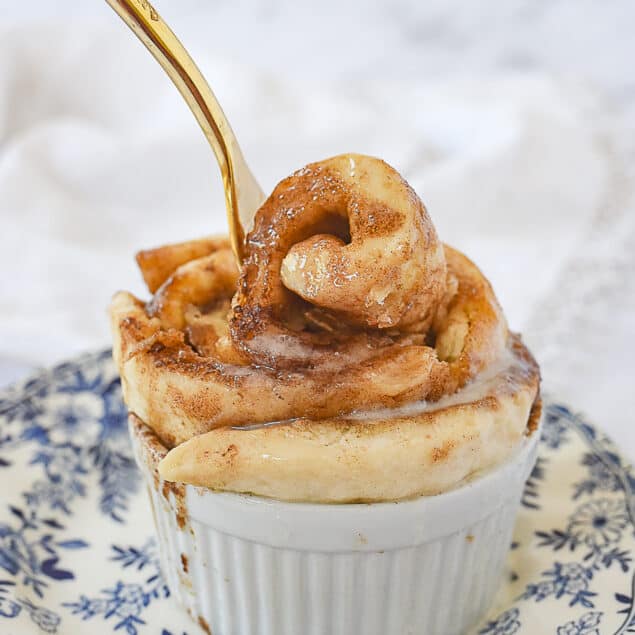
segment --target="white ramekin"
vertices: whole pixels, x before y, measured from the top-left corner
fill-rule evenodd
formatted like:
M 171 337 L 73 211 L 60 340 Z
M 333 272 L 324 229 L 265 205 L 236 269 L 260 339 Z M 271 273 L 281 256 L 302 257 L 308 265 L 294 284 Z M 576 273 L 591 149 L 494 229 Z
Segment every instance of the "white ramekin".
M 250 496 L 215 492 L 191 486 L 175 488 L 161 482 L 141 446 L 143 439 L 132 434 L 137 459 L 148 485 L 160 546 L 162 567 L 171 591 L 197 622 L 215 635 L 462 635 L 478 622 L 489 607 L 498 587 L 524 484 L 534 464 L 539 430 L 535 430 L 507 462 L 445 494 L 392 503 L 336 505 L 290 503 Z

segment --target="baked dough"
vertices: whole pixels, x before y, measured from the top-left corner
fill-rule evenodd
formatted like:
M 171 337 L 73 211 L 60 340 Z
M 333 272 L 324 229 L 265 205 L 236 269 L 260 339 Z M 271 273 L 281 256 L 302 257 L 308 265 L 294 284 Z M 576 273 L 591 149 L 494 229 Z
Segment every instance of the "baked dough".
M 516 335 L 511 335 L 490 285 L 475 265 L 461 253 L 440 242 L 422 202 L 395 170 L 380 160 L 359 155 L 344 155 L 308 166 L 280 183 L 257 213 L 246 243 L 246 260 L 238 272 L 227 239 L 204 239 L 143 252 L 137 257 L 153 297 L 147 304 L 124 292 L 117 293 L 111 307 L 115 359 L 120 371 L 125 400 L 138 425 L 148 425 L 169 451 L 158 467 L 162 478 L 222 490 L 252 493 L 292 501 L 337 502 L 393 500 L 448 490 L 475 473 L 501 463 L 521 442 L 539 391 L 539 367 Z

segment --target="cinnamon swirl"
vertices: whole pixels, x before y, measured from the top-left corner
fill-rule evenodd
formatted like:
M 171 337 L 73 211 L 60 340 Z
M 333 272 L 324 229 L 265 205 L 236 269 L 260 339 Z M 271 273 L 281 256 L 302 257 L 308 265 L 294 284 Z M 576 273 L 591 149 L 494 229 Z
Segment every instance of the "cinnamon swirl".
M 123 291 L 115 296 L 111 308 L 115 360 L 119 366 L 126 403 L 137 421 L 149 426 L 169 451 L 158 467 L 162 478 L 226 491 L 245 492 L 292 501 L 340 502 L 393 500 L 442 492 L 503 461 L 519 445 L 539 407 L 539 369 L 517 335 L 511 334 L 491 286 L 476 266 L 461 253 L 440 242 L 427 211 L 417 195 L 392 167 L 375 158 L 350 154 L 311 164 L 281 182 L 258 210 L 246 242 L 246 258 L 239 272 L 226 239 L 205 239 L 139 253 L 138 261 L 153 298 L 146 303 Z

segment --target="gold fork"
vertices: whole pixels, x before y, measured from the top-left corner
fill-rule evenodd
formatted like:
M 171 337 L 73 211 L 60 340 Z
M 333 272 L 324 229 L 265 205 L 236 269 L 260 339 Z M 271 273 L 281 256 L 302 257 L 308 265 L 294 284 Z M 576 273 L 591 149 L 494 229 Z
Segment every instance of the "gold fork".
M 212 148 L 220 167 L 225 193 L 225 200 L 232 248 L 239 265 L 243 261 L 245 232 L 250 226 L 255 212 L 264 200 L 265 196 L 247 165 L 231 127 L 216 98 L 202 74 L 180 41 L 147 0 L 106 0 L 109 4 L 137 36 L 167 73 L 189 106 Z

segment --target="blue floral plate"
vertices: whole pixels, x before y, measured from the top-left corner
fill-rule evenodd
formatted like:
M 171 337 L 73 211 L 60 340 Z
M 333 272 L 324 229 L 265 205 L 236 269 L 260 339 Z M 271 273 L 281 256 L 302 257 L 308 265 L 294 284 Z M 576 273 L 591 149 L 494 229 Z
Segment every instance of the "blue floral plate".
M 43 632 L 64 634 L 107 633 L 178 635 L 202 633 L 174 603 L 160 571 L 150 512 L 131 453 L 119 382 L 108 351 L 85 356 L 48 370 L 0 394 L 0 475 L 3 484 L 0 505 L 0 633 L 14 635 Z M 546 634 L 583 635 L 635 633 L 634 577 L 635 531 L 635 477 L 609 439 L 579 415 L 553 401 L 548 401 L 538 461 L 524 492 L 522 507 L 509 557 L 507 577 L 490 617 L 474 633 L 480 635 Z

